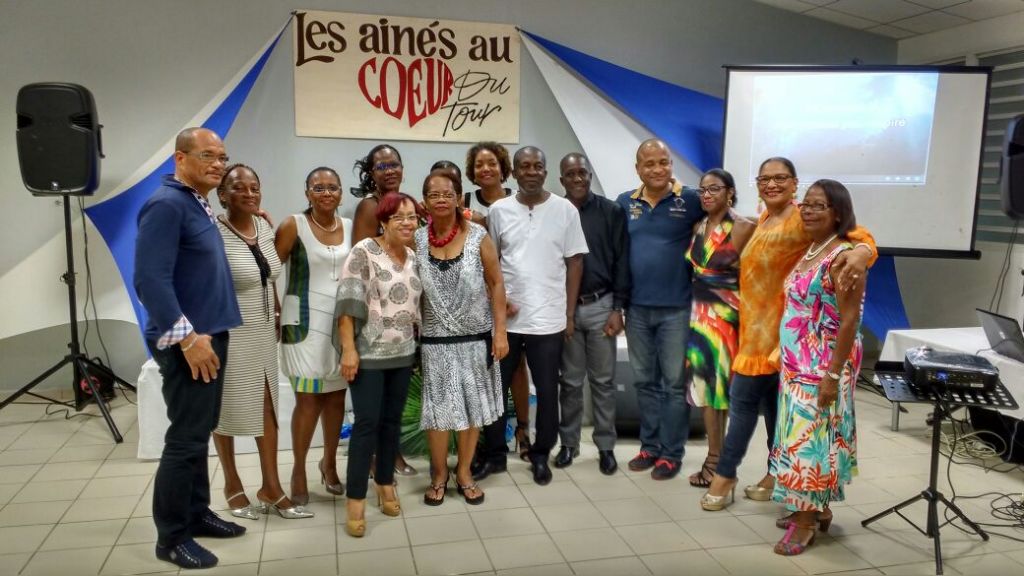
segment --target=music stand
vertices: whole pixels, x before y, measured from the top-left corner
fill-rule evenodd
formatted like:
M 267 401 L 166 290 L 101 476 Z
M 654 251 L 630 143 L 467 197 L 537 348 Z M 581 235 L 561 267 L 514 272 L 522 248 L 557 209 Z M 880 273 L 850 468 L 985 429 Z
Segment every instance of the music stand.
M 997 381 L 995 389 L 990 392 L 947 390 L 940 393 L 931 388 L 923 389 L 905 380 L 903 372 L 875 372 L 875 382 L 883 388 L 886 398 L 892 402 L 913 403 L 929 403 L 933 405 L 931 450 L 929 484 L 921 493 L 862 521 L 862 526 L 866 526 L 894 512 L 927 537 L 933 539 L 937 575 L 943 574 L 941 550 L 940 528 L 952 522 L 948 520 L 939 524 L 937 510 L 940 501 L 986 542 L 990 536 L 977 524 L 968 518 L 962 510 L 938 491 L 938 469 L 940 450 L 941 422 L 953 407 L 976 407 L 1017 409 L 1018 405 L 1001 381 Z M 926 500 L 928 504 L 926 529 L 922 530 L 914 521 L 902 514 L 900 510 L 920 500 Z M 901 363 L 893 363 L 892 370 L 903 368 Z

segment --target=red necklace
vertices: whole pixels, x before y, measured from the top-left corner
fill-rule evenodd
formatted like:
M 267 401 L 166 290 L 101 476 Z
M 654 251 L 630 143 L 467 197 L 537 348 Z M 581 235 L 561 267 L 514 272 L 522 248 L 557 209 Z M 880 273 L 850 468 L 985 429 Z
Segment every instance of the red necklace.
M 460 228 L 457 221 L 454 223 L 449 233 L 443 239 L 439 239 L 435 236 L 432 219 L 428 218 L 428 240 L 431 246 L 438 248 L 444 247 L 454 239 L 458 233 Z

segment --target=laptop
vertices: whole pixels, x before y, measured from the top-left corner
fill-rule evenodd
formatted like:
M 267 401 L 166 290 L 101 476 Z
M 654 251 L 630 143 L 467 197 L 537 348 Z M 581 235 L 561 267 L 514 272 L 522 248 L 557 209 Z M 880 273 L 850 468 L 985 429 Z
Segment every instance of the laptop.
M 976 309 L 978 317 L 984 330 L 992 350 L 1004 356 L 1024 363 L 1024 335 L 1019 324 L 1016 319 L 1004 316 L 980 309 Z

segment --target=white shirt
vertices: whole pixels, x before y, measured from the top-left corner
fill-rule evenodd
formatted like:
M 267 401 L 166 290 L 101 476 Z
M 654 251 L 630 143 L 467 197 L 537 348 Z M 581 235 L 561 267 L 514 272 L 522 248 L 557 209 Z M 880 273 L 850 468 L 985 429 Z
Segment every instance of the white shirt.
M 518 201 L 514 194 L 492 204 L 487 218 L 489 231 L 498 248 L 508 302 L 520 307 L 518 313 L 507 320 L 507 332 L 536 335 L 554 334 L 565 330 L 567 301 L 565 258 L 588 253 L 578 211 L 569 201 L 551 193 L 547 200 L 530 208 Z

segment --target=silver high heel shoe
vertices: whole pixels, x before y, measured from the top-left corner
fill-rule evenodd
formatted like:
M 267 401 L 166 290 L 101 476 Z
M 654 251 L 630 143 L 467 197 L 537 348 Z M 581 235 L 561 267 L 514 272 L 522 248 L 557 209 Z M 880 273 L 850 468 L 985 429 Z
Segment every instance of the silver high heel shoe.
M 326 479 L 326 475 L 323 468 L 323 460 L 321 460 L 318 465 L 321 476 L 321 481 L 324 486 L 326 491 L 331 494 L 341 496 L 339 495 L 344 495 L 345 488 L 343 482 L 333 483 L 328 483 Z
M 284 494 L 272 504 L 261 500 L 259 505 L 260 507 L 259 511 L 267 515 L 271 509 L 281 517 L 287 519 L 300 519 L 311 518 L 315 516 L 314 512 L 310 511 L 299 505 L 294 505 L 288 508 L 281 508 L 277 505 L 288 497 Z
M 230 514 L 235 517 L 251 520 L 258 520 L 259 518 L 260 506 L 254 506 L 251 502 L 242 507 L 230 509 Z M 240 496 L 244 496 L 245 494 L 244 490 L 243 490 L 227 498 L 226 501 L 230 507 L 231 501 Z

